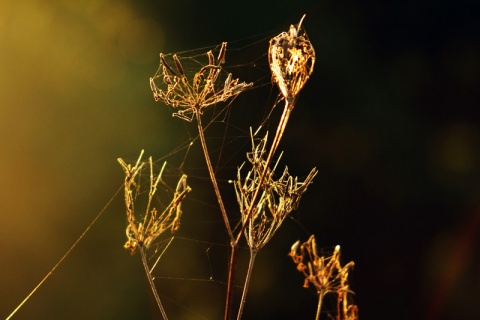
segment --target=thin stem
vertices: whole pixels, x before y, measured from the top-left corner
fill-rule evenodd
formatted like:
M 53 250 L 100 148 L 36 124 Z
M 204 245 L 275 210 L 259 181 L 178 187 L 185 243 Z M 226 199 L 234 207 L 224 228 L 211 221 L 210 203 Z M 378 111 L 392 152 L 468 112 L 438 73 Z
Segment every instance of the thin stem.
M 207 166 L 214 189 L 221 212 L 230 241 L 230 242 L 234 242 L 234 238 L 225 208 L 223 202 L 218 185 L 213 169 L 210 158 L 206 143 L 201 120 L 201 116 L 198 110 L 196 114 L 198 129 L 200 139 Z
M 246 298 L 253 268 L 256 255 L 257 255 L 258 251 L 254 249 L 250 249 L 250 257 L 244 286 L 241 300 L 239 309 L 238 311 L 237 320 L 241 320 L 243 313 L 244 306 L 246 301 Z
M 231 307 L 233 292 L 232 287 L 233 289 L 234 268 L 236 256 L 237 248 L 237 243 L 231 242 L 231 252 L 229 264 L 228 274 L 227 287 L 226 300 L 225 307 L 224 320 L 228 320 L 230 319 Z
M 321 290 L 319 293 L 319 298 L 318 302 L 316 315 L 315 320 L 319 320 L 320 318 L 321 311 L 323 299 L 325 294 L 324 290 Z
M 145 251 L 143 246 L 140 246 L 139 248 L 143 265 L 146 273 L 147 274 L 147 278 L 149 282 L 156 301 L 161 313 L 164 320 L 167 320 L 168 318 L 162 304 L 151 275 L 147 262 Z
M 272 143 L 272 144 L 267 160 L 272 158 L 277 148 L 282 137 L 289 119 L 291 112 L 292 111 L 294 106 L 293 102 L 289 102 L 288 100 L 289 99 L 285 100 L 285 107 L 282 116 L 278 125 L 277 128 L 276 134 Z M 269 164 L 269 161 L 266 162 Z
M 234 265 L 236 257 L 236 249 L 238 241 L 235 241 L 233 234 L 223 202 L 213 168 L 211 162 L 205 139 L 201 118 L 199 111 L 197 111 L 196 114 L 199 136 L 207 166 L 217 199 L 228 235 L 230 241 L 231 249 L 231 253 L 229 265 L 227 287 L 226 299 L 225 306 L 225 312 L 224 314 L 225 320 L 228 320 L 230 316 L 231 304 L 233 291 L 232 289 L 233 285 Z

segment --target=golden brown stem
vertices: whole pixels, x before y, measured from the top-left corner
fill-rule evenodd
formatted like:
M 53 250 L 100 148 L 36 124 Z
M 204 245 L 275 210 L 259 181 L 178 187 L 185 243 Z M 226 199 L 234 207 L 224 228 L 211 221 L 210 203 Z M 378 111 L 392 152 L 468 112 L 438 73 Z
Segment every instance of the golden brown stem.
M 212 165 L 206 143 L 202 125 L 200 112 L 197 110 L 196 114 L 199 136 L 206 162 L 209 173 L 219 205 L 224 222 L 230 241 L 233 242 L 234 238 L 228 218 L 220 192 L 218 185 Z
M 246 300 L 249 284 L 251 277 L 255 260 L 256 255 L 258 251 L 254 249 L 250 249 L 250 255 L 247 273 L 243 290 L 242 296 L 238 313 L 237 318 L 237 320 L 241 320 L 243 313 L 243 311 Z
M 168 320 L 167 316 L 162 304 L 151 275 L 147 262 L 145 251 L 143 246 L 140 246 L 139 249 L 141 256 L 142 262 L 150 285 L 156 301 L 160 311 L 164 320 Z

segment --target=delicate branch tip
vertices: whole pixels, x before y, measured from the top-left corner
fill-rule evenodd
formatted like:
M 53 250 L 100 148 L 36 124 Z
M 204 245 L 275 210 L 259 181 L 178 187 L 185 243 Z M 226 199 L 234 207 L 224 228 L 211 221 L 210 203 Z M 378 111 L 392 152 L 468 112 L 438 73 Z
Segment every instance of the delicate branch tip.
M 296 32 L 296 37 L 299 34 L 301 27 L 303 21 L 306 16 L 306 14 L 304 14 L 297 25 Z
M 174 62 L 177 69 L 181 75 L 184 75 L 185 74 L 183 68 L 183 67 L 176 54 L 174 54 L 173 57 Z
M 224 64 L 225 62 L 226 56 L 226 52 L 227 42 L 223 42 L 221 46 L 217 60 L 218 60 L 218 65 Z

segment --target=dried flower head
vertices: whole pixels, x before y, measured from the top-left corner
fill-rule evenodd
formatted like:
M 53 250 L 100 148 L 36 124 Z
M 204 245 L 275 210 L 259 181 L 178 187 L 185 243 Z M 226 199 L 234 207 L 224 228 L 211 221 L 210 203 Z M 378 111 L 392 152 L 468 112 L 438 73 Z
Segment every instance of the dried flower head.
M 348 280 L 348 276 L 349 270 L 353 268 L 355 262 L 351 261 L 342 267 L 340 261 L 340 245 L 336 246 L 332 255 L 327 257 L 318 255 L 314 234 L 307 241 L 301 245 L 299 240 L 292 245 L 289 255 L 297 266 L 297 270 L 305 275 L 304 287 L 308 288 L 313 284 L 319 296 L 319 308 L 316 314 L 318 318 L 321 307 L 321 301 L 327 293 L 335 293 L 337 296 L 337 317 L 334 319 L 340 319 L 351 320 L 358 319 L 358 309 L 356 305 L 352 304 L 350 296 L 354 293 L 349 289 Z
M 270 40 L 269 55 L 270 66 L 273 76 L 273 81 L 276 82 L 284 98 L 291 104 L 306 82 L 313 71 L 315 59 L 315 52 L 313 47 L 305 33 L 301 34 L 301 24 L 306 15 L 304 15 L 296 27 L 291 24 L 289 32 L 283 32 Z
M 167 57 L 162 53 L 160 53 L 160 67 L 155 75 L 150 78 L 150 85 L 156 101 L 161 100 L 166 104 L 180 109 L 173 115 L 188 121 L 192 120 L 195 114 L 202 114 L 205 108 L 214 104 L 225 101 L 231 97 L 235 96 L 253 85 L 253 83 L 239 82 L 239 79 L 233 79 L 231 73 L 225 73 L 221 66 L 225 62 L 227 42 L 223 42 L 219 51 L 218 57 L 216 59 L 211 51 L 207 51 L 208 64 L 200 68 L 191 81 L 188 80 L 179 57 L 175 53 L 172 58 L 175 69 L 167 63 Z M 217 84 L 217 80 L 219 79 L 222 72 L 226 74 L 222 85 Z
M 154 205 L 153 201 L 157 191 L 157 186 L 162 179 L 162 175 L 166 162 L 157 176 L 154 175 L 152 158 L 150 157 L 148 162 L 150 169 L 150 179 L 146 207 L 142 222 L 137 222 L 135 215 L 135 202 L 138 196 L 142 194 L 140 179 L 142 169 L 147 163 L 141 161 L 143 149 L 134 167 L 127 165 L 123 159 L 119 158 L 118 160 L 125 173 L 124 193 L 126 208 L 127 220 L 128 224 L 126 229 L 127 241 L 124 246 L 126 249 L 130 249 L 133 254 L 138 247 L 143 247 L 148 248 L 153 241 L 165 231 L 170 229 L 172 233 L 178 230 L 180 226 L 181 208 L 181 202 L 191 190 L 186 181 L 187 175 L 182 175 L 178 181 L 177 186 L 170 203 L 163 208 L 161 212 Z
M 237 179 L 234 183 L 238 202 L 239 204 L 247 242 L 250 248 L 258 251 L 270 240 L 281 225 L 288 214 L 298 206 L 301 197 L 317 173 L 317 171 L 314 167 L 303 182 L 299 182 L 297 177 L 293 178 L 288 172 L 288 167 L 285 168 L 280 178 L 275 179 L 274 174 L 278 161 L 273 169 L 267 168 L 265 159 L 266 151 L 267 135 L 256 146 L 252 135 L 252 152 L 247 154 L 247 158 L 252 167 L 242 180 L 241 171 L 243 164 L 238 170 L 237 175 Z M 260 195 L 256 203 L 252 205 L 252 201 L 256 188 L 260 188 Z M 264 170 L 267 170 L 264 182 L 260 185 L 260 178 Z M 253 211 L 250 216 L 247 210 L 252 206 Z

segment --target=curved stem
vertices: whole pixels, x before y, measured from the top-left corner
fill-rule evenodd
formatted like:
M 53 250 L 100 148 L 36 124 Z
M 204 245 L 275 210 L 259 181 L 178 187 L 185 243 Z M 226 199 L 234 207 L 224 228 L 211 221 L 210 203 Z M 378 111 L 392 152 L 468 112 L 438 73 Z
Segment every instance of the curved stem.
M 241 320 L 243 313 L 244 306 L 245 304 L 250 280 L 256 255 L 259 251 L 252 249 L 250 249 L 250 257 L 244 286 L 241 300 L 239 309 L 238 311 L 237 320 Z
M 231 228 L 226 212 L 215 175 L 211 162 L 204 135 L 203 128 L 201 120 L 201 116 L 197 110 L 196 115 L 198 130 L 200 139 L 207 166 L 217 199 L 229 238 L 231 243 L 234 241 L 234 237 Z
M 145 251 L 143 246 L 140 246 L 139 248 L 143 265 L 150 285 L 156 301 L 160 311 L 164 320 L 168 319 L 162 304 L 151 275 L 147 262 Z

